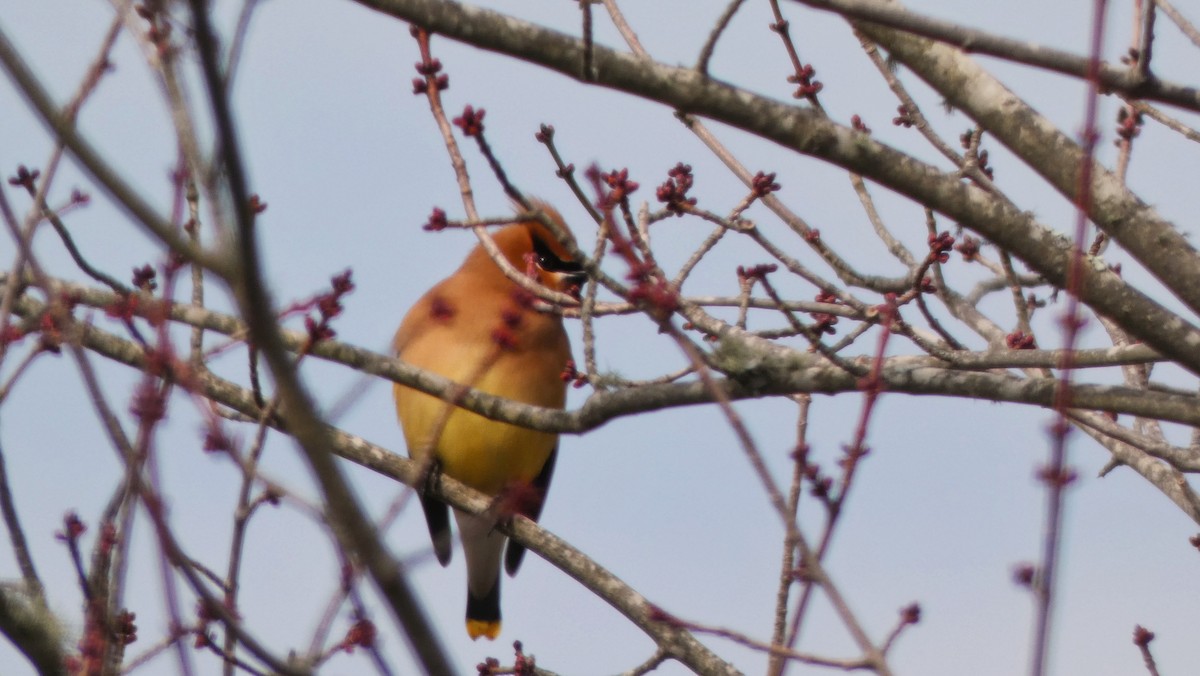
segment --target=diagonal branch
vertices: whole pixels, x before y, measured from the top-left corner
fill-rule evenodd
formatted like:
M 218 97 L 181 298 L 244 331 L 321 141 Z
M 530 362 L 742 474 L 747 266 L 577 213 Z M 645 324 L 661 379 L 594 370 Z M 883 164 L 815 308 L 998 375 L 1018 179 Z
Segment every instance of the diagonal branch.
M 190 0 L 197 47 L 224 164 L 226 185 L 237 231 L 233 253 L 237 265 L 219 272 L 233 289 L 254 345 L 261 350 L 274 376 L 281 405 L 293 421 L 290 432 L 300 446 L 320 486 L 325 507 L 343 544 L 365 567 L 404 630 L 405 638 L 427 673 L 436 676 L 452 674 L 447 655 L 409 583 L 404 570 L 385 548 L 330 452 L 330 436 L 282 343 L 273 308 L 261 276 L 252 207 L 224 78 L 219 69 L 216 38 L 208 21 L 208 3 L 203 0 Z
M 642 595 L 572 546 L 525 518 L 517 518 L 510 524 L 499 524 L 500 528 L 599 595 L 634 622 L 671 656 L 698 673 L 713 674 L 738 674 L 736 669 L 722 661 L 686 631 L 656 619 L 655 608 Z M 410 486 L 417 486 L 426 480 L 417 463 L 358 437 L 315 421 L 321 428 L 329 457 L 338 456 Z M 198 391 L 206 398 L 235 410 L 251 419 L 260 420 L 264 413 L 249 390 L 207 372 L 196 372 L 194 376 Z M 109 359 L 140 369 L 146 368 L 147 355 L 141 346 L 92 326 L 81 326 L 79 344 Z M 444 475 L 434 490 L 453 507 L 476 514 L 486 513 L 493 504 L 489 498 Z M 294 437 L 304 423 L 297 420 L 294 411 L 285 408 L 278 414 L 265 420 L 268 425 Z M 42 308 L 36 301 L 20 299 L 17 311 L 37 311 Z
M 81 135 L 69 119 L 53 102 L 45 89 L 0 28 L 0 64 L 52 134 L 66 146 L 90 175 L 131 218 L 157 239 L 165 243 L 173 250 L 210 269 L 216 270 L 225 266 L 224 260 L 195 246 L 154 209 L 103 157 L 88 140 Z
M 1091 58 L 1046 46 L 1020 40 L 1005 38 L 976 29 L 912 12 L 898 3 L 869 0 L 792 0 L 807 6 L 836 13 L 850 20 L 861 22 L 865 32 L 872 33 L 878 29 L 891 29 L 907 35 L 928 38 L 966 53 L 980 53 L 1083 79 L 1088 77 Z M 1160 101 L 1200 112 L 1200 89 L 1140 75 L 1136 72 L 1102 63 L 1098 75 L 1098 82 L 1104 90 L 1124 93 L 1133 97 Z
M 956 174 L 946 173 L 849 128 L 831 122 L 815 112 L 790 106 L 703 76 L 690 69 L 670 66 L 596 46 L 592 49 L 595 83 L 669 105 L 672 109 L 715 119 L 805 154 L 817 157 L 876 181 L 972 229 L 999 246 L 1010 251 L 1056 286 L 1065 286 L 1071 246 L 1060 235 L 983 190 L 962 183 Z M 359 3 L 475 46 L 508 54 L 576 78 L 584 47 L 578 39 L 510 17 L 446 0 L 354 0 Z M 1152 347 L 1194 373 L 1200 374 L 1200 330 L 1108 271 L 1089 269 L 1079 290 L 1082 300 Z M 1152 230 L 1156 236 L 1168 227 L 1145 208 L 1111 213 L 1108 222 L 1120 216 L 1129 219 L 1118 228 L 1127 232 Z M 1200 262 L 1187 269 L 1181 263 L 1193 254 L 1190 245 L 1163 255 L 1181 275 L 1173 278 L 1177 293 L 1184 281 L 1200 277 Z M 1183 292 L 1200 308 L 1200 283 L 1199 279 Z M 1104 204 L 1112 192 L 1096 189 L 1097 203 Z M 1167 277 L 1163 264 L 1155 271 Z M 883 44 L 878 34 L 870 37 Z
M 1200 312 L 1200 254 L 1178 229 L 1130 192 L 1115 175 L 1085 155 L 1083 148 L 1022 100 L 974 61 L 958 50 L 893 30 L 866 25 L 859 28 L 944 96 L 949 104 L 964 111 L 1038 173 L 1066 198 L 1077 204 L 1085 162 L 1091 176 L 1086 214 L 1109 236 L 1118 242 L 1194 311 Z

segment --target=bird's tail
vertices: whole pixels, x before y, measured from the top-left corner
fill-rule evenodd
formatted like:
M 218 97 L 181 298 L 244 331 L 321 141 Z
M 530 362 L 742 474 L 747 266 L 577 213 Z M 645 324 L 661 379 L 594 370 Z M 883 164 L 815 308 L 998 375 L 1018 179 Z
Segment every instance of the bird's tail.
M 467 632 L 473 640 L 482 636 L 492 640 L 499 635 L 501 627 L 500 592 L 500 561 L 506 537 L 494 529 L 494 519 L 469 515 L 455 511 L 455 515 L 461 536 L 467 568 L 468 586 L 466 617 Z
M 467 633 L 473 640 L 483 636 L 493 641 L 499 634 L 501 629 L 499 598 L 499 577 L 497 576 L 496 583 L 491 592 L 481 598 L 477 597 L 468 590 L 466 617 L 466 625 Z

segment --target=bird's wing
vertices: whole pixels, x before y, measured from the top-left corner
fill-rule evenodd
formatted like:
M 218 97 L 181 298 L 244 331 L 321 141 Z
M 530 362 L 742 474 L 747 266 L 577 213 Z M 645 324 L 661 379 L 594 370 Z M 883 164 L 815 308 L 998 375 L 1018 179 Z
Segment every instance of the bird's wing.
M 437 498 L 429 495 L 422 495 L 420 499 L 427 523 L 434 551 L 439 562 L 443 566 L 447 566 L 451 558 L 452 548 L 452 536 L 449 521 L 449 507 Z
M 535 522 L 540 518 L 540 514 L 544 505 L 553 473 L 557 456 L 557 444 L 556 444 L 538 475 L 533 479 L 532 486 L 536 493 L 536 501 L 532 504 L 527 517 Z M 523 559 L 526 548 L 514 540 L 509 539 L 505 555 L 505 569 L 510 576 L 515 575 Z

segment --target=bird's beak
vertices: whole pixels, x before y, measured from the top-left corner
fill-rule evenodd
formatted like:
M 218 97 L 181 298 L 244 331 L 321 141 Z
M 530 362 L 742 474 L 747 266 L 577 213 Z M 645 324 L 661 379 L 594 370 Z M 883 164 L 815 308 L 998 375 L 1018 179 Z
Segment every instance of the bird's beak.
M 589 278 L 587 272 L 582 271 L 563 274 L 562 279 L 562 287 L 566 292 L 577 300 L 579 300 L 582 292 L 582 288 Z

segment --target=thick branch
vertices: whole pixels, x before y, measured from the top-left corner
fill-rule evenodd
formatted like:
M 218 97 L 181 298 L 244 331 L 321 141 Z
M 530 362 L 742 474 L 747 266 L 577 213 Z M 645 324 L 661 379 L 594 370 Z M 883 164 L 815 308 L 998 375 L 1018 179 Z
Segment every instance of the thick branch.
M 311 355 L 454 401 L 458 406 L 496 420 L 548 431 L 581 434 L 622 416 L 668 408 L 712 402 L 712 393 L 700 382 L 665 383 L 593 394 L 578 411 L 565 411 L 530 406 L 472 389 L 462 392 L 454 382 L 384 355 L 338 341 L 322 340 L 308 348 Z M 1051 407 L 1053 381 L 1024 378 L 994 371 L 1007 368 L 1054 368 L 1062 356 L 1056 351 L 1003 351 L 961 354 L 962 362 L 981 371 L 966 371 L 929 357 L 901 356 L 887 359 L 882 375 L 886 390 L 913 394 L 951 396 Z M 835 394 L 860 390 L 855 378 L 840 368 L 807 354 L 749 337 L 730 336 L 713 356 L 731 378 L 715 381 L 729 398 L 740 399 L 808 393 Z M 1075 384 L 1071 390 L 1075 408 L 1121 413 L 1200 426 L 1200 409 L 1193 396 L 1112 385 Z M 173 305 L 169 312 L 172 319 L 228 335 L 245 336 L 245 325 L 231 316 L 188 305 Z M 1145 346 L 1078 351 L 1075 358 L 1077 366 L 1106 366 L 1153 361 L 1157 356 Z M 111 292 L 63 283 L 55 288 L 95 307 L 106 307 L 117 299 Z M 23 296 L 13 308 L 23 318 L 37 318 L 45 311 L 45 305 Z M 306 333 L 282 330 L 281 339 L 285 349 L 297 353 L 309 342 Z M 124 363 L 139 366 L 141 349 L 131 342 L 135 356 L 121 356 L 93 345 L 88 346 Z
M 40 600 L 25 596 L 12 589 L 0 588 L 0 632 L 19 650 L 23 653 L 36 668 L 39 674 L 53 676 L 67 674 L 63 661 L 62 643 L 64 637 L 57 621 Z
M 1031 42 L 1006 38 L 910 11 L 898 3 L 880 2 L 876 0 L 792 0 L 805 5 L 837 13 L 849 19 L 867 22 L 859 26 L 869 33 L 876 29 L 887 28 L 954 46 L 968 53 L 981 53 L 1083 79 L 1087 77 L 1090 58 Z M 1122 92 L 1135 98 L 1161 101 L 1200 112 L 1200 89 L 1140 76 L 1136 72 L 1106 64 L 1100 64 L 1099 81 L 1104 90 Z
M 1084 149 L 975 62 L 958 50 L 894 30 L 866 25 L 859 28 L 943 95 L 949 104 L 964 111 L 1072 202 L 1078 202 L 1081 172 L 1085 161 L 1089 162 L 1092 179 L 1087 214 L 1101 230 L 1118 242 L 1194 311 L 1200 312 L 1200 255 L 1179 230 L 1129 191 L 1118 177 L 1084 155 Z
M 721 121 L 807 155 L 820 158 L 878 182 L 940 212 L 1015 254 L 1055 286 L 1064 287 L 1071 245 L 1058 234 L 982 190 L 962 183 L 956 174 L 945 173 L 851 129 L 837 125 L 813 111 L 790 106 L 708 78 L 692 70 L 665 65 L 593 45 L 594 83 L 667 104 L 677 110 Z M 575 78 L 585 53 L 580 40 L 504 15 L 443 0 L 355 0 L 360 3 L 457 40 L 533 62 Z M 1107 271 L 1089 270 L 1078 292 L 1083 301 L 1171 359 L 1200 375 L 1200 330 Z M 1200 308 L 1200 280 L 1192 292 Z M 1200 264 L 1186 276 L 1200 276 Z M 1126 227 L 1137 228 L 1143 221 L 1136 219 Z M 1127 216 L 1147 217 L 1147 210 Z

